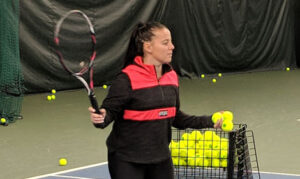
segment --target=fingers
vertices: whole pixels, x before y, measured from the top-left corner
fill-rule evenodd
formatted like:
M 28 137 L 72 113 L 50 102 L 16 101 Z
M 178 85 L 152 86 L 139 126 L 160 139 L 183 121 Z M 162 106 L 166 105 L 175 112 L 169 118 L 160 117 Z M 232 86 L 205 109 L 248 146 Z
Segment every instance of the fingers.
M 95 112 L 95 109 L 91 107 L 89 107 L 88 110 L 93 113 Z
M 222 127 L 223 119 L 219 119 L 214 125 L 214 128 L 217 128 L 215 129 L 220 128 L 221 130 Z
M 99 112 L 100 110 L 100 114 L 95 113 L 95 109 L 91 107 L 88 108 L 88 109 L 90 113 L 90 118 L 92 122 L 97 124 L 98 123 L 103 123 L 106 115 L 106 110 L 104 109 L 100 109 Z

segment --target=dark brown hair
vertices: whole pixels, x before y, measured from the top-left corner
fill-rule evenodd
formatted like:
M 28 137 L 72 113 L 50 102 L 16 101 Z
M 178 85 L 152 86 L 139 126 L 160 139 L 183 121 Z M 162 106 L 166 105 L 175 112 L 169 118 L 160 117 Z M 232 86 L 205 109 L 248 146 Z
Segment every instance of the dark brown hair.
M 133 63 L 134 58 L 137 56 L 143 56 L 143 43 L 146 41 L 150 41 L 153 36 L 154 36 L 153 31 L 154 29 L 158 29 L 167 28 L 166 26 L 158 22 L 149 22 L 147 23 L 138 23 L 135 27 L 131 35 L 129 44 L 126 55 L 124 61 L 124 67 L 128 66 L 128 65 Z

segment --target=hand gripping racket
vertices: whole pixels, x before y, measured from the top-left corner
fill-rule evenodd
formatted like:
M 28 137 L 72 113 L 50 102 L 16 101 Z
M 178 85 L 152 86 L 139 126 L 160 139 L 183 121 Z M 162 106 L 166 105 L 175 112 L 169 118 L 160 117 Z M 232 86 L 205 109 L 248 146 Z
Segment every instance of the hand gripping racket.
M 87 15 L 83 12 L 79 10 L 71 10 L 61 17 L 57 23 L 55 28 L 54 37 L 54 41 L 57 48 L 56 51 L 60 62 L 65 71 L 79 80 L 85 87 L 87 91 L 91 105 L 95 109 L 96 113 L 100 114 L 98 104 L 95 95 L 94 91 L 93 74 L 93 66 L 96 55 L 95 47 L 96 43 L 95 31 L 91 22 Z M 87 82 L 84 78 L 84 75 L 87 76 Z

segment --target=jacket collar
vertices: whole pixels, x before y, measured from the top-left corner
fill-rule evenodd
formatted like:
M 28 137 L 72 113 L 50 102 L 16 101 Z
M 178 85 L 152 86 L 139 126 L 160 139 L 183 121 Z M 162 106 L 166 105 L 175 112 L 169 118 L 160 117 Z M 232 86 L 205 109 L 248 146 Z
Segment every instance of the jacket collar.
M 147 71 L 152 74 L 156 74 L 155 68 L 154 65 L 148 65 L 143 63 L 143 58 L 140 56 L 136 56 L 134 60 L 134 64 L 135 64 L 143 68 Z M 172 67 L 168 64 L 163 64 L 162 66 L 162 70 L 163 74 L 172 70 Z

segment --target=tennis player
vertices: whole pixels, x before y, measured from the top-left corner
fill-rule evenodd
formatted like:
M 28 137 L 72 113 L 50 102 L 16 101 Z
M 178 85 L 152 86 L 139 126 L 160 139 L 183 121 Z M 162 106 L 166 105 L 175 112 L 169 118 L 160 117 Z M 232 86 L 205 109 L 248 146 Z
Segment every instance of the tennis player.
M 114 121 L 112 130 L 107 140 L 108 154 L 108 161 L 109 171 L 112 179 L 174 179 L 172 160 L 168 146 L 171 139 L 171 126 L 181 129 L 190 128 L 200 129 L 201 128 L 221 128 L 222 119 L 214 125 L 210 116 L 195 116 L 186 114 L 180 110 L 178 83 L 178 76 L 170 65 L 172 58 L 174 47 L 169 29 L 163 24 L 156 22 L 150 22 L 148 23 L 139 23 L 135 28 L 132 34 L 125 59 L 125 65 L 121 72 L 113 82 L 108 94 L 104 100 L 100 110 L 101 114 L 96 114 L 92 107 L 89 108 L 91 121 L 98 128 L 104 128 Z

